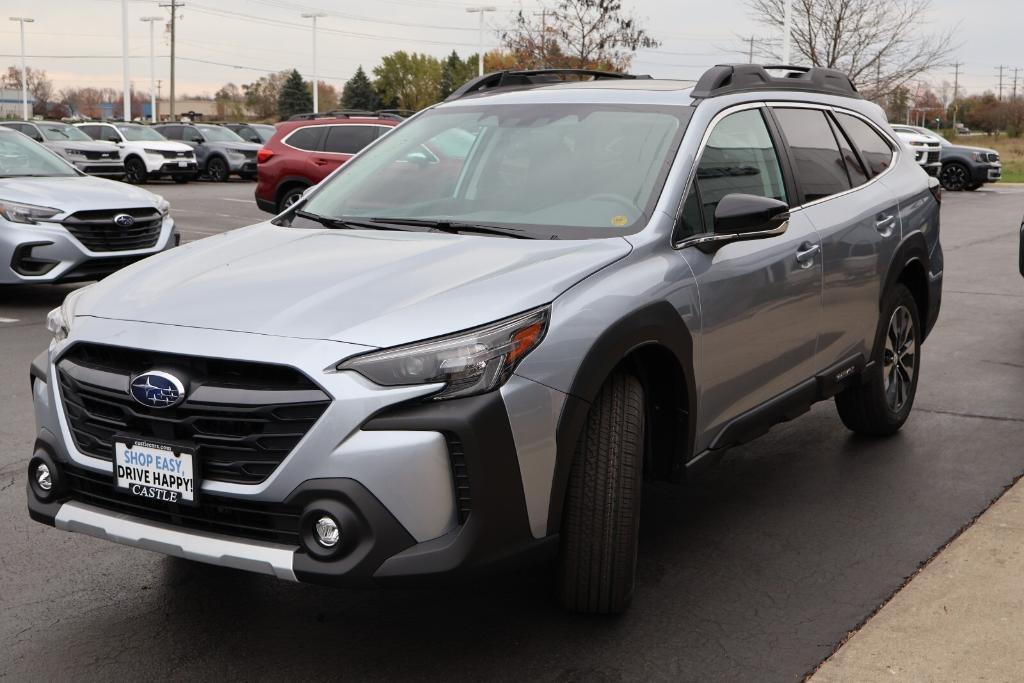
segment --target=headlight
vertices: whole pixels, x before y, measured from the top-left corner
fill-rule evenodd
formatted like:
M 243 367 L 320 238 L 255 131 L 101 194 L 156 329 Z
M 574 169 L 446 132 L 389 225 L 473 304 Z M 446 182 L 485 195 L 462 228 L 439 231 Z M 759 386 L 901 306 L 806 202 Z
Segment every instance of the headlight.
M 143 151 L 147 154 L 151 155 L 160 156 L 162 157 L 163 155 L 161 150 L 151 149 L 145 149 L 145 147 Z
M 46 326 L 53 336 L 54 340 L 59 342 L 67 338 L 70 332 L 73 321 L 75 304 L 77 300 L 88 287 L 83 287 L 68 294 L 61 306 L 50 311 L 47 316 L 46 322 Z
M 84 156 L 86 153 L 82 150 L 71 148 L 64 148 L 65 154 L 72 156 Z
M 925 146 L 925 143 L 918 141 L 912 141 L 908 143 L 912 146 L 917 147 Z
M 501 386 L 510 376 L 520 361 L 542 341 L 548 325 L 550 309 L 543 308 L 463 333 L 362 355 L 340 363 L 337 370 L 354 370 L 379 386 L 402 386 L 424 384 L 445 384 L 444 388 L 431 398 L 438 400 L 484 393 Z
M 237 149 L 233 148 L 230 148 L 226 150 L 229 154 L 241 155 L 243 156 L 246 154 L 246 150 Z
M 159 195 L 154 195 L 157 201 L 155 207 L 159 212 L 161 216 L 165 216 L 169 213 L 170 207 L 169 201 Z
M 0 216 L 13 223 L 34 224 L 38 221 L 48 219 L 60 213 L 61 210 L 52 208 L 11 202 L 0 199 Z

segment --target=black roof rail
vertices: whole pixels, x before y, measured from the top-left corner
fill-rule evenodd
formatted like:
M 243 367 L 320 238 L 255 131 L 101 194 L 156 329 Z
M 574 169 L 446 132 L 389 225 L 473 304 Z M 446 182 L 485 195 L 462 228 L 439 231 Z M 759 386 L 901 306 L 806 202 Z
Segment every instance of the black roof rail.
M 468 81 L 447 97 L 445 101 L 453 101 L 477 93 L 503 88 L 553 84 L 565 82 L 562 76 L 588 76 L 595 80 L 615 80 L 650 79 L 649 75 L 637 75 L 586 69 L 539 69 L 535 70 L 503 71 L 493 72 Z
M 290 121 L 309 120 L 331 118 L 350 118 L 354 117 L 369 118 L 379 118 L 378 112 L 365 110 L 344 109 L 340 110 L 333 110 L 326 112 L 319 112 L 315 113 L 311 112 L 296 114 L 291 116 L 286 120 Z
M 691 94 L 696 100 L 741 92 L 772 90 L 783 90 L 835 95 L 854 98 L 862 98 L 848 75 L 836 70 L 820 67 L 744 64 L 731 64 L 712 67 L 701 76 Z M 782 76 L 774 76 L 768 71 L 784 71 Z

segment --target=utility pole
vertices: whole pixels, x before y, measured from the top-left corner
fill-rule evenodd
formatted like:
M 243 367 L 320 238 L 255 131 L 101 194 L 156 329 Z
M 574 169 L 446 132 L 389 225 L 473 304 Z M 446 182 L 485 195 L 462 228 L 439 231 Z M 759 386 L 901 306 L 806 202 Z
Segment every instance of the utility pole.
M 123 120 L 127 121 L 131 121 L 131 100 L 128 57 L 128 0 L 121 0 L 122 64 L 123 108 Z
M 313 74 L 313 83 L 312 87 L 313 97 L 313 114 L 318 113 L 318 90 L 317 67 L 317 18 L 326 17 L 328 14 L 321 12 L 302 13 L 301 18 L 307 18 L 312 20 L 312 26 Z
M 539 12 L 534 12 L 533 15 L 541 17 L 541 21 L 540 54 L 542 63 L 542 67 L 547 68 L 547 49 L 546 51 L 547 41 L 546 18 L 548 12 L 546 8 Z
M 1003 101 L 1003 81 L 1004 71 L 1008 68 L 1000 64 L 998 68 L 999 76 L 999 93 L 998 97 L 999 101 Z
M 1014 73 L 1011 102 L 1016 102 L 1017 97 L 1018 79 L 1019 81 L 1020 68 L 1014 68 Z
M 953 105 L 953 116 L 952 120 L 954 132 L 955 135 L 958 112 L 958 95 L 959 77 L 960 69 L 963 63 L 957 61 L 954 65 L 955 71 L 954 82 Z
M 493 6 L 479 6 L 475 7 L 466 7 L 466 13 L 479 13 L 479 42 L 478 65 L 478 75 L 482 76 L 484 72 L 484 14 L 487 12 L 494 12 L 498 9 Z
M 157 108 L 160 100 L 162 96 L 162 79 L 157 79 L 156 83 L 157 91 Z M 156 110 L 154 110 L 154 122 L 158 121 L 158 116 Z
M 161 3 L 160 7 L 166 7 L 170 9 L 170 71 L 169 118 L 173 121 L 175 117 L 175 48 L 176 26 L 176 13 L 177 9 L 184 6 L 184 3 L 177 0 L 170 0 L 170 3 Z
M 21 74 L 22 96 L 22 107 L 23 119 L 26 120 L 30 119 L 29 113 L 27 93 L 27 74 L 25 50 L 25 31 L 24 27 L 26 23 L 33 23 L 35 19 L 28 17 L 10 17 L 10 20 L 19 22 L 20 26 L 21 55 Z
M 152 16 L 141 17 L 140 20 L 149 24 L 150 41 L 150 88 L 151 110 L 151 122 L 156 124 L 156 104 L 155 73 L 154 44 L 154 22 L 159 21 L 162 17 Z
M 756 37 L 752 36 L 748 39 L 749 45 L 748 63 L 753 64 L 754 59 L 754 50 L 755 38 Z

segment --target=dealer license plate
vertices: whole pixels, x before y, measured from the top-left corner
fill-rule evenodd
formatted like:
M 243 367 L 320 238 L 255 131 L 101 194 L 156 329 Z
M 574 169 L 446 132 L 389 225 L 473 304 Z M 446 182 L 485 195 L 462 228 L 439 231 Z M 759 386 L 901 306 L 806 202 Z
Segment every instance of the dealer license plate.
M 195 463 L 195 453 L 190 449 L 158 443 L 143 439 L 128 439 L 116 436 L 115 446 L 114 473 L 115 487 L 132 495 L 156 501 L 193 505 L 197 504 L 197 491 L 198 485 Z
M 187 167 L 187 162 L 181 161 L 179 161 L 178 164 L 179 167 Z

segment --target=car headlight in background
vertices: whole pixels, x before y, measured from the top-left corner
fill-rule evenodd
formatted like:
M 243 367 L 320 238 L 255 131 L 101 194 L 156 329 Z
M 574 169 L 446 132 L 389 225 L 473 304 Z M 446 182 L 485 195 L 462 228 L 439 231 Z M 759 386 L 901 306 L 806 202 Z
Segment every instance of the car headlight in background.
M 546 332 L 551 310 L 546 307 L 472 330 L 436 339 L 368 353 L 345 361 L 336 366 L 336 370 L 353 370 L 380 386 L 398 386 L 443 383 L 445 388 L 430 398 L 436 400 L 467 396 L 488 392 L 500 386 L 507 380 L 521 360 L 541 342 Z
M 170 209 L 170 205 L 168 201 L 163 197 L 159 195 L 154 195 L 157 201 L 155 207 L 159 212 L 161 216 L 167 216 Z
M 60 213 L 61 210 L 48 207 L 38 206 L 12 202 L 0 199 L 0 216 L 13 223 L 30 224 L 35 224 L 39 221 L 48 219 Z
M 243 156 L 246 154 L 246 150 L 237 149 L 233 148 L 230 148 L 226 150 L 228 154 Z
M 69 293 L 62 304 L 62 305 L 50 311 L 47 316 L 46 323 L 47 330 L 51 332 L 55 341 L 60 342 L 67 338 L 70 332 L 73 321 L 74 315 L 75 304 L 77 300 L 88 287 L 83 287 Z
M 145 149 L 145 147 L 143 151 L 147 154 L 162 157 L 163 155 L 161 150 L 151 149 Z

